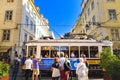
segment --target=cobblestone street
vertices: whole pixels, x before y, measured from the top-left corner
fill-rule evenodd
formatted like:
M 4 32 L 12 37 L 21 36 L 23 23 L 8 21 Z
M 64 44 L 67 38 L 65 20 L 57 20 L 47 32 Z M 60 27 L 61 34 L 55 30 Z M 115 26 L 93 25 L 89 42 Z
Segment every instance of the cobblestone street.
M 17 79 L 15 80 L 25 80 L 25 78 L 24 74 L 20 68 L 17 75 Z M 39 76 L 39 80 L 52 80 L 51 77 L 42 77 L 40 78 Z M 10 79 L 8 80 L 11 80 L 12 73 L 12 69 L 10 69 Z M 71 76 L 69 80 L 77 80 L 76 77 L 72 77 L 71 79 Z M 102 79 L 88 79 L 91 80 L 104 80 Z M 28 79 L 31 80 L 31 77 Z M 47 74 L 46 76 L 48 76 Z

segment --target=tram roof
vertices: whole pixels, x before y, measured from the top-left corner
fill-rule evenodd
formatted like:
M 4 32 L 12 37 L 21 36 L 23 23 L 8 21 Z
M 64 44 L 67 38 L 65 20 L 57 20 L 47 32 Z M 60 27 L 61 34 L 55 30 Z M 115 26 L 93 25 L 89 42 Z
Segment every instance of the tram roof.
M 100 41 L 94 40 L 87 40 L 73 39 L 48 39 L 50 40 L 46 39 L 41 39 L 39 40 L 31 40 L 27 42 L 26 43 L 26 44 L 33 43 L 111 43 L 112 45 L 112 42 L 107 40 Z

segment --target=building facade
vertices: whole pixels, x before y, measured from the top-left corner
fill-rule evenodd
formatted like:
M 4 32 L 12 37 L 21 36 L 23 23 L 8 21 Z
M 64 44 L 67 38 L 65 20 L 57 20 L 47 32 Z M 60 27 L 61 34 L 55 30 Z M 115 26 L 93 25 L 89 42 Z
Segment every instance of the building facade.
M 22 55 L 26 52 L 24 51 L 25 47 L 25 42 L 30 41 L 28 40 L 39 39 L 42 37 L 47 36 L 51 36 L 49 29 L 48 21 L 39 13 L 39 8 L 34 4 L 34 0 L 0 0 L 0 18 L 0 53 L 7 53 L 7 54 L 9 53 L 10 55 L 16 53 L 20 55 Z
M 100 40 L 108 40 L 112 41 L 114 45 L 113 44 L 113 49 L 115 50 L 117 50 L 115 49 L 120 50 L 120 10 L 119 6 L 120 8 L 119 2 L 120 4 L 120 0 L 83 0 L 81 6 L 82 11 L 80 15 L 79 14 L 79 18 L 76 22 L 74 26 L 71 31 L 71 33 L 85 33 L 89 36 L 90 36 L 95 39 Z

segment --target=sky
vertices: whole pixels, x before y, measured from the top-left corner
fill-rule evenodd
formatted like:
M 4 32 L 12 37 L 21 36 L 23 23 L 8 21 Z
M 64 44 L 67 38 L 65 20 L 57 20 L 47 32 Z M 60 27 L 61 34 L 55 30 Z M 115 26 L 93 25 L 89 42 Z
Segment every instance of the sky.
M 59 38 L 61 34 L 63 36 L 64 34 L 70 32 L 78 18 L 79 15 L 81 11 L 80 9 L 80 5 L 82 1 L 83 0 L 33 0 L 35 1 L 35 5 L 39 7 L 40 9 L 40 14 L 43 14 L 44 18 L 48 19 L 50 27 L 50 31 L 53 31 L 56 38 Z

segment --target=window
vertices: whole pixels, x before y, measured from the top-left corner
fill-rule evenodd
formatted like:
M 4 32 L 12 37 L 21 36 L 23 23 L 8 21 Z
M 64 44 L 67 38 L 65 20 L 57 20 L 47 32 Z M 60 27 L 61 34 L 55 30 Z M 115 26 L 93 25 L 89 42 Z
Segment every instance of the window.
M 72 58 L 78 58 L 80 56 L 79 53 L 79 46 L 70 46 L 70 53 L 69 57 Z M 67 49 L 68 49 L 68 48 L 67 47 Z
M 109 14 L 109 18 L 112 20 L 117 20 L 116 11 L 115 9 L 112 9 L 108 10 Z
M 27 15 L 25 18 L 25 23 L 27 27 L 29 23 L 29 17 Z
M 89 58 L 89 53 L 88 46 L 80 46 L 80 57 L 82 53 L 83 54 L 86 55 L 87 58 Z
M 116 0 L 107 0 L 108 2 L 112 2 Z
M 94 25 L 96 21 L 95 14 L 92 18 L 93 25 Z
M 82 23 L 84 24 L 84 19 L 83 17 Z
M 29 3 L 27 2 L 26 6 L 29 11 L 30 8 Z
M 27 42 L 27 34 L 25 32 L 24 37 L 24 42 Z
M 99 58 L 100 57 L 98 53 L 98 46 L 90 46 L 90 58 Z
M 120 40 L 119 32 L 118 29 L 113 28 L 112 30 L 111 28 L 111 33 L 112 41 L 116 41 Z
M 85 12 L 85 22 L 87 20 L 87 16 Z
M 36 26 L 34 24 L 34 33 L 36 33 Z
M 3 40 L 10 40 L 10 30 L 3 30 Z
M 5 12 L 5 20 L 12 20 L 13 12 L 14 11 L 8 10 Z
M 14 2 L 14 0 L 7 0 L 7 2 Z
M 90 7 L 88 10 L 88 17 L 90 14 Z
M 32 31 L 33 27 L 33 23 L 34 22 L 30 21 L 30 28 Z
M 90 28 L 90 25 L 88 24 L 86 24 L 86 30 L 87 32 Z M 83 33 L 84 33 L 84 32 L 83 31 Z
M 94 0 L 91 5 L 92 11 L 94 8 Z

